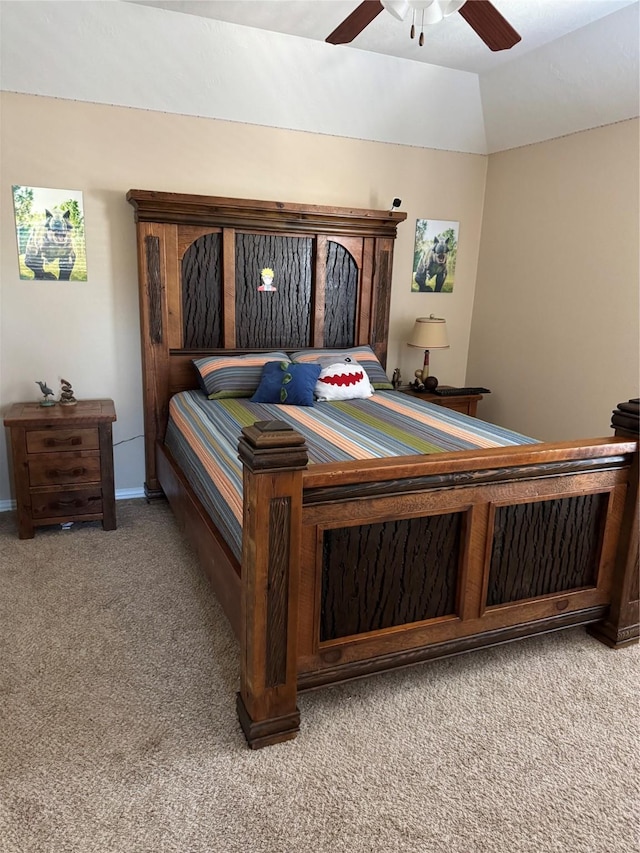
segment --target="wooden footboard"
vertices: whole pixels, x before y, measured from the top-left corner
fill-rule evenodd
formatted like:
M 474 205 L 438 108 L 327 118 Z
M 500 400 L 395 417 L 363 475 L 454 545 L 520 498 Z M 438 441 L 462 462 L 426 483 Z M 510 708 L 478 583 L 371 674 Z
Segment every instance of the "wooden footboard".
M 597 623 L 595 633 L 615 647 L 638 640 L 637 607 L 628 607 L 633 592 L 632 517 L 637 505 L 637 441 L 618 438 L 486 450 L 307 467 L 303 439 L 286 425 L 271 421 L 246 429 L 239 450 L 245 466 L 245 508 L 241 619 L 242 669 L 238 711 L 248 742 L 254 748 L 293 737 L 298 730 L 297 691 L 578 624 Z

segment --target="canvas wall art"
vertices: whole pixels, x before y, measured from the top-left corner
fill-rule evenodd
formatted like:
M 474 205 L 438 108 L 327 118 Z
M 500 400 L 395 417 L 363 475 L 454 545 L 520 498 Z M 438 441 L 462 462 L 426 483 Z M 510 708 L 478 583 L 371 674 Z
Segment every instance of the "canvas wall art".
M 17 239 L 20 278 L 24 280 L 87 281 L 84 211 L 81 191 L 14 185 L 12 189 Z
M 416 225 L 411 291 L 420 293 L 435 292 L 451 293 L 454 285 L 458 242 L 459 222 L 442 220 L 418 219 Z

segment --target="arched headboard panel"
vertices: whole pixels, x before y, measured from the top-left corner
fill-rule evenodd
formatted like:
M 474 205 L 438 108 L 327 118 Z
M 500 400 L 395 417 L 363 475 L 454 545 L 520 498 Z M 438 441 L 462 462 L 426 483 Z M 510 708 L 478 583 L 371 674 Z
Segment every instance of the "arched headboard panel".
M 181 260 L 183 346 L 188 349 L 219 348 L 223 346 L 222 330 L 221 247 L 221 233 L 218 231 L 200 236 L 188 246 Z

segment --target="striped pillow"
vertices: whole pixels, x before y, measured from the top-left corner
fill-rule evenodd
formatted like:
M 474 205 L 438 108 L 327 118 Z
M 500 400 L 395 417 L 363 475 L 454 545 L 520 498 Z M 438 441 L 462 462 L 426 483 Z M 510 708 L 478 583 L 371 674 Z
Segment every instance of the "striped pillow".
M 265 364 L 271 361 L 289 361 L 288 357 L 283 351 L 230 356 L 212 356 L 194 359 L 193 363 L 198 374 L 200 387 L 210 400 L 235 397 L 250 397 L 254 394 L 260 383 L 263 368 Z
M 370 346 L 363 345 L 345 350 L 331 349 L 310 349 L 294 352 L 291 356 L 292 361 L 320 363 L 324 368 L 334 363 L 348 360 L 355 361 L 363 367 L 367 374 L 372 387 L 376 390 L 393 390 L 393 386 L 380 362 Z

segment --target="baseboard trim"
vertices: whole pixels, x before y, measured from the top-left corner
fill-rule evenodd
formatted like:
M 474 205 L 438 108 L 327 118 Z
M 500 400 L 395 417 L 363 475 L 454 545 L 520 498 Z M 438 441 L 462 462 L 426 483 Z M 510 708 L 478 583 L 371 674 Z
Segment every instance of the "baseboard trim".
M 124 500 L 129 499 L 144 498 L 146 497 L 144 487 L 140 486 L 141 487 L 116 490 L 115 494 L 116 500 Z M 16 506 L 15 500 L 0 500 L 0 513 L 15 510 Z
M 140 498 L 146 498 L 144 486 L 141 486 L 136 488 L 124 489 L 116 490 L 115 494 L 116 500 L 120 500 Z

